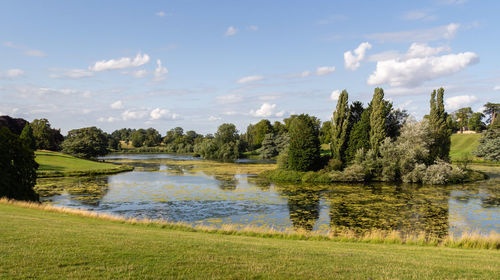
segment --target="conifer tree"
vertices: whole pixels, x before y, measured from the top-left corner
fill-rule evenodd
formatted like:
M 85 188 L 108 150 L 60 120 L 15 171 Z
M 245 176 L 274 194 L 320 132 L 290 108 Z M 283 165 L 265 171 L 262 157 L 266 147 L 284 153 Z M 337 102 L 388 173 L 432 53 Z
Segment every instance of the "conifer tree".
M 433 143 L 430 148 L 429 160 L 429 164 L 433 163 L 435 159 L 439 158 L 446 161 L 449 161 L 449 155 L 451 143 L 450 137 L 452 132 L 449 126 L 448 121 L 448 115 L 445 110 L 443 101 L 444 97 L 444 90 L 445 89 L 441 88 L 433 91 L 431 95 L 430 107 L 429 122 L 431 133 L 433 139 Z
M 345 161 L 345 152 L 347 148 L 348 138 L 349 116 L 348 98 L 348 94 L 346 90 L 343 90 L 339 97 L 336 109 L 333 114 L 332 127 L 332 138 L 331 147 L 332 157 L 341 161 L 344 163 Z
M 386 136 L 386 110 L 384 100 L 384 93 L 382 88 L 376 88 L 374 92 L 373 98 L 371 103 L 372 109 L 370 116 L 370 148 L 377 152 L 380 145 L 384 140 Z
M 346 151 L 346 161 L 350 162 L 354 159 L 356 154 L 358 150 L 363 149 L 366 151 L 370 148 L 370 126 L 371 104 L 361 113 L 360 120 L 354 124 L 350 132 L 347 150 Z

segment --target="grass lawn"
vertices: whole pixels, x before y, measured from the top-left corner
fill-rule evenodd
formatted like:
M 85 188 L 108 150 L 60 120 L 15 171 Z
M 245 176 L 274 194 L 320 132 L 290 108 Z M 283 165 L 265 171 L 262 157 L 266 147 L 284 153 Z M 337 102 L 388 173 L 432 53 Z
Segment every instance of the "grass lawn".
M 115 173 L 118 171 L 124 171 L 124 166 L 109 163 L 105 163 L 81 159 L 68 155 L 56 152 L 48 151 L 36 151 L 36 161 L 39 165 L 39 169 L 38 169 L 40 177 L 46 176 L 85 175 L 91 173 Z
M 133 224 L 26 208 L 0 202 L 0 278 L 17 279 L 35 278 L 48 279 L 119 279 L 123 278 L 136 279 L 324 279 L 410 279 L 494 279 L 500 275 L 500 251 L 494 250 L 459 249 L 410 245 L 378 244 L 304 240 L 293 240 L 182 231 L 139 224 Z
M 452 161 L 461 160 L 459 159 L 469 153 L 472 158 L 472 152 L 476 150 L 478 146 L 480 137 L 483 135 L 479 134 L 453 134 L 451 137 L 450 157 Z

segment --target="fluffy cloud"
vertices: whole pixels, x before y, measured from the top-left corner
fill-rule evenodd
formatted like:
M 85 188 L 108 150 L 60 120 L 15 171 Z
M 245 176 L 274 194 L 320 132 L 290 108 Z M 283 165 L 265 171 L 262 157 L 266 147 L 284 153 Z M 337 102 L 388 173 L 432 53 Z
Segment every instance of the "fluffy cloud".
M 106 122 L 110 123 L 115 122 L 120 120 L 119 118 L 111 117 L 112 116 L 105 118 L 106 117 L 102 117 L 97 120 L 99 122 Z
M 8 79 L 16 78 L 20 77 L 24 75 L 24 71 L 20 69 L 8 69 L 10 70 L 6 70 L 4 73 L 0 72 L 0 78 L 10 78 Z
M 147 112 L 142 110 L 140 111 L 135 111 L 127 110 L 122 113 L 122 119 L 126 121 L 127 120 L 131 120 L 142 119 L 147 116 Z
M 260 108 L 254 111 L 255 110 L 251 110 L 250 113 L 252 116 L 259 117 L 270 117 L 274 116 L 277 117 L 281 117 L 285 115 L 285 111 L 283 111 L 275 112 L 276 106 L 276 104 L 264 103 L 263 103 Z
M 389 84 L 398 87 L 402 86 L 407 87 L 415 87 L 420 85 L 424 82 L 453 74 L 465 69 L 467 66 L 475 64 L 479 62 L 479 56 L 472 52 L 468 52 L 455 54 L 451 54 L 439 56 L 431 56 L 443 51 L 443 48 L 431 48 L 426 45 L 418 44 L 412 44 L 406 55 L 402 58 L 397 58 L 379 61 L 377 63 L 376 70 L 369 77 L 367 81 L 369 85 Z
M 48 70 L 53 71 L 57 71 L 60 73 L 55 73 L 48 75 L 52 78 L 64 78 L 77 79 L 81 78 L 90 77 L 94 75 L 94 73 L 85 69 L 55 69 L 53 68 Z
M 335 67 L 333 66 L 321 66 L 323 67 L 318 67 L 316 71 L 316 75 L 321 76 L 329 74 L 335 71 Z
M 115 102 L 110 105 L 111 108 L 114 109 L 123 109 L 123 104 L 121 100 L 119 100 Z
M 121 69 L 137 67 L 144 65 L 150 61 L 149 55 L 145 54 L 138 53 L 135 58 L 127 57 L 123 57 L 118 59 L 104 60 L 96 62 L 94 65 L 89 67 L 90 70 L 97 72 L 109 70 Z
M 469 106 L 479 100 L 478 99 L 477 97 L 472 95 L 463 95 L 461 96 L 456 96 L 448 98 L 445 101 L 445 105 L 447 110 L 453 111 L 463 107 Z
M 339 96 L 341 92 L 340 90 L 336 89 L 337 90 L 333 90 L 330 95 L 330 99 L 333 101 L 338 101 Z
M 460 25 L 456 23 L 449 23 L 451 24 L 436 27 L 428 29 L 424 29 L 407 31 L 393 32 L 378 33 L 372 34 L 367 36 L 368 39 L 376 40 L 380 42 L 425 42 L 446 39 L 444 40 L 449 40 L 454 38 L 457 33 L 459 29 Z
M 493 89 L 493 90 L 498 91 L 500 90 L 500 84 L 499 86 L 495 86 Z
M 145 77 L 148 73 L 147 70 L 143 69 L 135 71 L 132 72 L 132 76 L 136 78 L 141 78 Z
M 155 69 L 154 73 L 155 81 L 159 81 L 164 79 L 165 78 L 164 75 L 168 73 L 168 69 L 165 67 L 163 67 L 160 59 L 157 59 L 157 66 Z
M 255 75 L 257 76 L 249 76 L 238 79 L 237 82 L 238 83 L 242 84 L 247 83 L 259 81 L 263 80 L 264 78 L 265 77 L 261 76 Z
M 225 36 L 231 36 L 236 35 L 238 31 L 235 27 L 231 26 L 229 26 L 226 31 Z
M 366 52 L 367 50 L 372 48 L 371 44 L 367 42 L 362 42 L 353 52 L 349 51 L 348 51 L 344 53 L 344 60 L 345 68 L 352 70 L 356 70 L 360 65 L 360 61 L 362 61 L 365 57 Z
M 179 118 L 179 115 L 170 112 L 169 110 L 165 109 L 155 108 L 157 109 L 153 109 L 150 113 L 151 120 L 155 120 L 164 119 L 174 120 Z

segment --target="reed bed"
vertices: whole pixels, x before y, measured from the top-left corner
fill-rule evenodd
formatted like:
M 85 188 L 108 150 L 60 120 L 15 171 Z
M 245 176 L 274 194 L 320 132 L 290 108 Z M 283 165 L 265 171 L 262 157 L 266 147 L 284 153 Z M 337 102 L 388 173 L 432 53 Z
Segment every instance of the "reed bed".
M 207 225 L 193 225 L 182 222 L 174 222 L 156 219 L 145 219 L 129 218 L 121 216 L 78 209 L 56 206 L 34 202 L 18 201 L 5 198 L 0 198 L 0 203 L 39 210 L 105 220 L 129 224 L 194 232 L 214 233 L 228 235 L 238 235 L 258 237 L 300 240 L 329 240 L 343 242 L 361 242 L 368 243 L 401 244 L 458 248 L 485 249 L 496 250 L 500 250 L 500 234 L 493 231 L 486 235 L 475 232 L 466 232 L 457 237 L 451 234 L 444 238 L 430 236 L 424 232 L 418 233 L 403 233 L 395 230 L 389 231 L 376 229 L 361 233 L 346 229 L 331 229 L 327 231 L 316 231 L 296 230 L 292 228 L 288 228 L 283 230 L 268 226 L 245 225 L 229 224 L 223 224 L 218 227 Z

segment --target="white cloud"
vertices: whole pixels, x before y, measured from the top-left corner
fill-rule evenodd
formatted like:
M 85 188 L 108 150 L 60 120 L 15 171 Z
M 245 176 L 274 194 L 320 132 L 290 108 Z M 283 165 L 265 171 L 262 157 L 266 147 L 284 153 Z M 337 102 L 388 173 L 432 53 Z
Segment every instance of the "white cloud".
M 23 53 L 28 56 L 43 57 L 47 56 L 43 51 L 32 49 L 28 50 L 27 50 Z
M 59 71 L 59 73 L 55 73 L 48 75 L 52 78 L 66 78 L 77 79 L 81 78 L 90 77 L 94 75 L 94 73 L 85 69 L 55 69 L 53 68 L 48 70 L 53 71 Z
M 453 111 L 463 107 L 469 106 L 479 100 L 478 99 L 477 97 L 472 95 L 463 95 L 461 96 L 456 96 L 448 98 L 445 101 L 445 105 L 447 110 Z
M 492 89 L 496 91 L 500 91 L 500 85 L 496 86 Z
M 5 42 L 3 45 L 7 47 L 15 49 L 22 50 L 24 55 L 29 56 L 44 57 L 48 55 L 43 52 L 44 51 L 29 48 L 29 47 L 22 45 L 18 45 L 11 42 Z
M 110 123 L 115 122 L 120 120 L 119 118 L 111 117 L 112 116 L 105 118 L 106 117 L 101 117 L 96 121 L 101 122 L 106 122 Z
M 248 30 L 252 31 L 256 31 L 260 28 L 258 26 L 252 25 L 248 27 Z
M 165 67 L 163 67 L 160 59 L 157 59 L 157 66 L 155 69 L 154 75 L 155 77 L 155 81 L 159 81 L 164 79 L 166 77 L 162 76 L 168 73 L 168 69 Z
M 255 76 L 249 76 L 241 78 L 237 80 L 237 83 L 241 83 L 239 84 L 254 82 L 263 80 L 265 78 L 262 76 L 257 75 Z
M 242 95 L 238 94 L 227 94 L 229 95 L 225 95 L 217 96 L 216 99 L 218 103 L 223 104 L 237 103 L 243 101 L 244 99 Z
M 333 101 L 338 101 L 339 96 L 341 92 L 340 90 L 336 89 L 337 90 L 333 90 L 330 95 L 330 99 Z
M 306 70 L 299 74 L 299 76 L 303 78 L 307 77 L 311 75 L 311 72 L 308 70 Z
M 135 111 L 127 110 L 122 113 L 122 119 L 126 121 L 126 120 L 143 119 L 147 114 L 147 112 L 145 111 Z
M 111 108 L 114 109 L 123 109 L 123 104 L 121 100 L 119 100 L 115 102 L 110 105 Z
M 412 44 L 406 53 L 402 54 L 395 50 L 391 50 L 371 55 L 366 60 L 373 62 L 385 60 L 396 59 L 404 59 L 430 56 L 439 54 L 443 52 L 448 52 L 452 49 L 448 46 L 431 47 L 425 43 L 412 43 Z
M 424 21 L 432 21 L 438 18 L 436 17 L 438 16 L 430 14 L 428 10 L 414 10 L 408 12 L 403 15 L 403 19 L 411 21 L 419 20 Z
M 316 71 L 316 75 L 321 76 L 329 74 L 335 71 L 335 67 L 333 66 L 321 66 L 323 67 L 318 67 Z
M 259 117 L 271 117 L 273 116 L 278 117 L 282 117 L 285 115 L 285 111 L 283 111 L 275 112 L 276 106 L 276 104 L 271 104 L 266 102 L 262 104 L 260 108 L 256 110 L 251 110 L 250 113 L 252 116 Z
M 376 69 L 369 77 L 367 81 L 368 85 L 374 85 L 387 84 L 397 87 L 415 87 L 420 85 L 426 81 L 435 79 L 456 73 L 464 69 L 468 66 L 479 62 L 479 56 L 472 52 L 468 52 L 455 54 L 451 54 L 439 56 L 431 56 L 437 54 L 445 50 L 445 48 L 431 48 L 426 45 L 420 44 L 412 44 L 406 55 L 401 58 L 397 58 L 379 61 L 377 63 Z
M 135 71 L 132 72 L 132 76 L 136 78 L 141 78 L 145 77 L 148 73 L 147 70 L 143 69 Z
M 174 120 L 179 118 L 179 115 L 170 112 L 169 110 L 165 109 L 155 108 L 157 109 L 153 109 L 150 113 L 151 120 L 167 119 Z
M 407 31 L 376 33 L 368 35 L 367 38 L 376 40 L 380 42 L 425 42 L 445 39 L 448 40 L 453 39 L 456 35 L 461 24 L 455 23 L 449 23 L 451 24 L 436 27 L 428 29 L 423 29 Z
M 149 62 L 150 58 L 149 55 L 145 54 L 138 53 L 135 58 L 128 57 L 124 57 L 116 59 L 97 61 L 94 65 L 89 67 L 89 69 L 96 72 L 110 70 L 129 68 L 141 66 Z
M 360 63 L 365 57 L 366 52 L 367 50 L 372 48 L 371 44 L 367 42 L 363 42 L 354 50 L 354 54 L 350 51 L 345 52 L 344 55 L 344 60 L 345 68 L 352 70 L 356 70 L 360 65 Z
M 226 31 L 225 36 L 231 36 L 236 35 L 238 31 L 235 27 L 231 26 L 229 26 Z
M 156 16 L 163 17 L 167 14 L 163 11 L 160 11 L 156 13 Z
M 0 72 L 0 78 L 10 78 L 8 79 L 16 78 L 20 77 L 24 75 L 24 71 L 20 69 L 11 69 L 7 70 L 3 73 Z
M 211 121 L 215 121 L 220 120 L 223 118 L 212 116 L 213 115 L 209 116 L 208 120 Z

